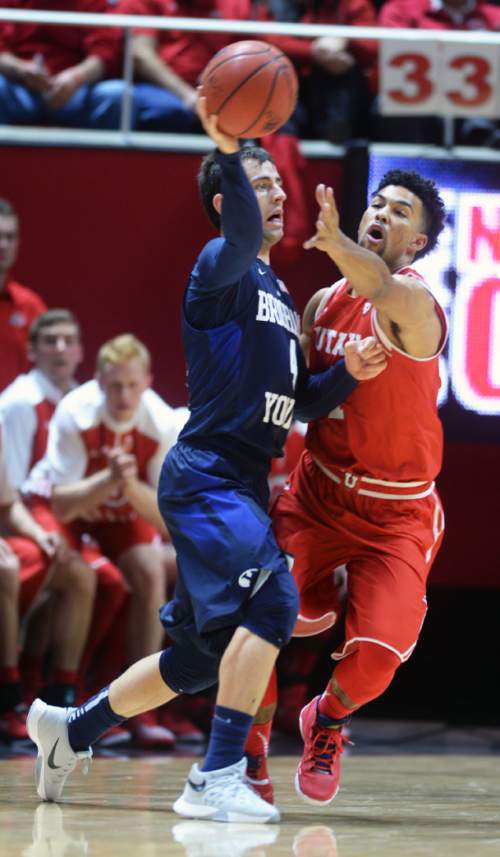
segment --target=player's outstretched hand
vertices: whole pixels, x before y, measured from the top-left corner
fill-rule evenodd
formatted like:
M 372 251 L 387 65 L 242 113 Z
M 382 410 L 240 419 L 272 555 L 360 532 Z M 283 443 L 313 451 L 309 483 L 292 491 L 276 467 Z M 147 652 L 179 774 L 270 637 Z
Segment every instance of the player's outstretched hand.
M 331 255 L 341 234 L 339 227 L 339 216 L 332 187 L 319 184 L 316 189 L 316 198 L 319 208 L 318 218 L 316 222 L 316 232 L 311 238 L 304 242 L 303 247 L 306 249 L 316 248 L 325 252 Z
M 348 342 L 345 346 L 345 361 L 348 372 L 358 381 L 364 381 L 372 379 L 379 375 L 387 367 L 387 359 L 383 349 L 374 337 L 368 337 L 361 340 Z
M 238 139 L 225 134 L 219 129 L 217 123 L 219 117 L 215 114 L 208 115 L 206 97 L 198 95 L 196 110 L 202 125 L 206 133 L 213 141 L 221 152 L 228 154 L 238 152 L 240 147 Z

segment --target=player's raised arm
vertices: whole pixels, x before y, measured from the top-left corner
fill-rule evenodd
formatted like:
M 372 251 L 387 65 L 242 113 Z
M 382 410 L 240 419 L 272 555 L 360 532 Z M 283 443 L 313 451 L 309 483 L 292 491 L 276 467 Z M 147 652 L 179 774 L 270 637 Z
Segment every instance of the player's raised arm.
M 200 187 L 205 208 L 213 224 L 222 234 L 222 240 L 213 241 L 206 246 L 199 259 L 199 277 L 204 286 L 221 288 L 236 283 L 246 272 L 256 258 L 261 246 L 263 233 L 261 216 L 255 193 L 241 163 L 238 140 L 219 131 L 216 114 L 206 115 L 206 98 L 199 96 L 197 110 L 205 131 L 218 148 L 213 156 L 204 160 L 200 174 Z M 221 180 L 216 180 L 217 170 Z
M 442 328 L 433 297 L 420 279 L 414 276 L 396 273 L 400 269 L 405 268 L 423 251 L 428 242 L 425 226 L 425 215 L 422 202 L 415 194 L 403 187 L 388 187 L 374 196 L 360 223 L 357 244 L 345 235 L 339 227 L 339 217 L 332 187 L 319 184 L 316 191 L 319 210 L 315 234 L 303 245 L 307 250 L 316 247 L 329 255 L 349 282 L 355 293 L 367 298 L 379 312 L 384 330 L 395 324 L 397 330 L 397 344 L 414 357 L 427 357 L 436 353 L 442 337 Z

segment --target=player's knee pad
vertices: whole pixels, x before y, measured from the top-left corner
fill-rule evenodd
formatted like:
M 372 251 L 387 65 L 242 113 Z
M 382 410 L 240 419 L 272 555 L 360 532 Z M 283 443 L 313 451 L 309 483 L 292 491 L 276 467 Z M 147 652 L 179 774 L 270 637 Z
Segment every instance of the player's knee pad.
M 297 588 L 294 579 L 285 566 L 282 570 L 274 571 L 255 595 L 249 601 L 245 612 L 245 616 L 241 624 L 257 635 L 279 648 L 284 647 L 291 637 L 298 613 L 299 599 Z
M 169 648 L 162 651 L 160 656 L 159 667 L 162 678 L 167 686 L 179 694 L 185 693 L 192 694 L 202 691 L 214 685 L 218 679 L 219 658 L 209 658 L 193 648 L 184 647 L 174 644 Z
M 339 663 L 334 675 L 341 689 L 358 705 L 362 705 L 382 694 L 389 685 L 392 680 L 396 670 L 401 665 L 401 659 L 396 653 L 389 649 L 376 643 L 361 641 L 355 651 Z

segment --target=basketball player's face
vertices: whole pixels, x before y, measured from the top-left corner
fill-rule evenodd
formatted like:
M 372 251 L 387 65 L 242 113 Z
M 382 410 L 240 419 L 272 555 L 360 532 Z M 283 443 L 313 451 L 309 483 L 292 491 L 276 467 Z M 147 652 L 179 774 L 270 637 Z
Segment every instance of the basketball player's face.
M 133 419 L 139 407 L 142 395 L 149 386 L 151 381 L 151 376 L 137 359 L 118 364 L 107 364 L 103 370 L 97 374 L 97 378 L 105 396 L 107 411 L 115 422 L 128 422 Z
M 281 178 L 274 164 L 267 160 L 262 164 L 253 159 L 245 159 L 242 163 L 256 195 L 263 221 L 263 242 L 268 248 L 274 245 L 283 237 L 284 229 L 284 203 L 286 199 L 286 194 L 283 189 Z
M 422 231 L 424 220 L 424 212 L 421 200 L 406 188 L 397 186 L 386 186 L 373 197 L 361 220 L 358 232 L 358 242 L 361 246 L 374 252 L 383 258 L 391 271 L 397 270 L 397 268 L 412 261 L 417 251 L 427 244 L 427 238 Z
M 83 353 L 78 330 L 71 322 L 61 322 L 46 327 L 42 327 L 35 342 L 29 347 L 29 354 L 30 358 L 37 368 L 47 376 L 56 386 L 65 391 L 70 387 L 74 379 L 74 374 L 83 357 Z

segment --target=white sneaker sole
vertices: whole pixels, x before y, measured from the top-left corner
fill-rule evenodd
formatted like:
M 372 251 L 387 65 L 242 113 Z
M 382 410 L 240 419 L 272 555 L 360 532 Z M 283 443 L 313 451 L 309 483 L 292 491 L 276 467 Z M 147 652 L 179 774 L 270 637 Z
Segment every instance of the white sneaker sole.
M 235 822 L 244 823 L 279 823 L 280 817 L 278 810 L 270 806 L 271 811 L 267 814 L 258 816 L 235 812 L 226 811 L 213 807 L 196 804 L 191 804 L 182 796 L 177 799 L 173 805 L 173 810 L 179 815 L 186 818 L 203 819 L 220 822 L 231 823 Z

